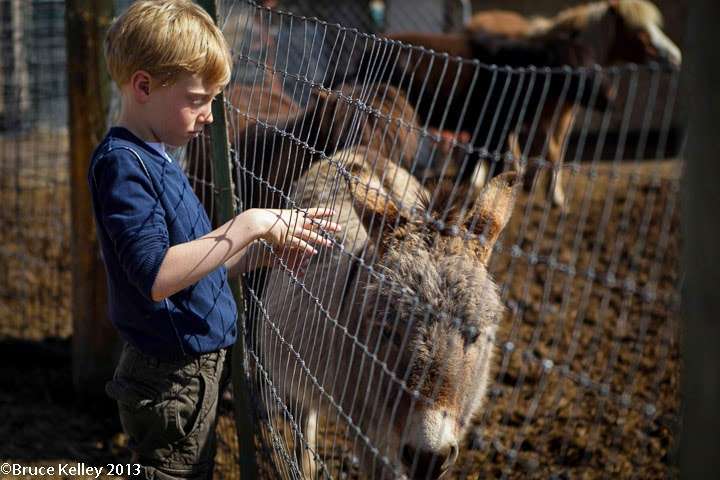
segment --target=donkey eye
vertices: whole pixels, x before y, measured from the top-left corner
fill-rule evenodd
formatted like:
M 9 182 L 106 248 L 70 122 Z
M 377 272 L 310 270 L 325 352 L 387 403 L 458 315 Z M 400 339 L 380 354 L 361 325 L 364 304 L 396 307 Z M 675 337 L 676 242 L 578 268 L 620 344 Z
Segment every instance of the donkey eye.
M 402 334 L 398 330 L 398 328 L 391 325 L 384 325 L 381 331 L 384 339 L 390 341 L 395 345 L 399 347 L 402 345 L 403 338 Z
M 476 343 L 480 336 L 480 332 L 478 328 L 474 326 L 470 326 L 466 328 L 464 333 L 465 341 L 466 345 L 468 345 Z

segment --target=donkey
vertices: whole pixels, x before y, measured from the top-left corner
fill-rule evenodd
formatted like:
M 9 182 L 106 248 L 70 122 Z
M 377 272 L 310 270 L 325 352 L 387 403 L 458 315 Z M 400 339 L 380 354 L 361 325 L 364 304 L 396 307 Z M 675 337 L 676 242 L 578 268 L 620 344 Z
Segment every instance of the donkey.
M 344 425 L 348 429 L 363 473 L 374 478 L 440 478 L 455 463 L 461 441 L 484 402 L 489 378 L 496 328 L 505 311 L 497 287 L 486 268 L 492 248 L 512 213 L 518 176 L 510 172 L 494 178 L 473 198 L 450 190 L 442 194 L 431 193 L 403 168 L 364 149 L 343 152 L 313 165 L 293 187 L 293 195 L 299 205 L 333 207 L 335 220 L 345 227 L 335 239 L 338 248 L 323 249 L 309 265 L 302 282 L 277 269 L 271 273 L 262 303 L 263 317 L 256 326 L 259 351 L 277 393 L 288 405 L 287 415 L 300 425 L 294 447 L 305 478 L 312 478 L 326 468 L 320 461 L 324 444 L 317 440 L 321 422 Z

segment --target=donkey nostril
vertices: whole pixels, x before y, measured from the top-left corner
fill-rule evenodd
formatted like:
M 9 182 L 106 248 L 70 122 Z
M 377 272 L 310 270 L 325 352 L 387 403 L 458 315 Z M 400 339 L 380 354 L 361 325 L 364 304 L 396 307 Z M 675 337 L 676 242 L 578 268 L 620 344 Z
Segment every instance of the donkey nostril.
M 402 449 L 401 459 L 403 463 L 406 467 L 411 468 L 415 459 L 416 452 L 414 448 L 409 445 L 405 445 Z
M 418 450 L 407 444 L 402 449 L 401 459 L 403 463 L 408 469 L 412 469 L 411 474 L 411 478 L 416 479 L 436 479 L 441 477 L 456 461 L 458 454 L 458 448 L 455 443 L 442 452 L 437 452 Z

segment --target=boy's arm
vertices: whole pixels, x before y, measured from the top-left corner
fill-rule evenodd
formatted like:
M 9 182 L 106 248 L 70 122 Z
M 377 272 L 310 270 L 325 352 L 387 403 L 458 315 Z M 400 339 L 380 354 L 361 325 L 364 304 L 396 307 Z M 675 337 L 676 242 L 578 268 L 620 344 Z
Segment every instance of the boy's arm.
M 255 209 L 244 212 L 203 237 L 183 244 L 171 246 L 165 220 L 166 214 L 142 165 L 133 156 L 122 151 L 106 154 L 91 167 L 90 186 L 97 196 L 100 223 L 111 240 L 120 265 L 130 281 L 148 299 L 159 301 L 189 286 L 237 255 L 239 260 L 245 257 L 239 253 L 258 238 L 263 238 L 281 252 L 298 252 L 302 258 L 317 253 L 311 245 L 330 245 L 316 230 L 323 227 L 328 231 L 337 231 L 341 227 L 323 218 L 333 214 L 330 209 L 311 209 L 306 212 L 282 210 Z
M 231 257 L 224 263 L 224 266 L 227 270 L 229 276 L 241 275 L 249 272 L 261 266 L 264 266 L 264 248 L 258 242 L 254 242 Z
M 322 228 L 329 232 L 338 232 L 342 227 L 324 218 L 330 216 L 334 213 L 331 209 L 314 208 L 305 212 L 291 210 L 250 209 L 235 217 L 217 229 L 198 239 L 169 248 L 163 260 L 152 288 L 151 296 L 154 301 L 159 301 L 193 284 L 222 265 L 234 262 L 246 271 L 250 269 L 246 259 L 253 250 L 250 245 L 261 237 L 277 250 L 277 254 L 288 261 L 291 266 L 298 266 L 318 252 L 312 245 L 331 247 L 332 241 L 323 238 L 317 229 Z M 267 255 L 262 255 L 262 245 L 256 244 L 260 255 L 252 255 L 267 259 Z
M 229 276 L 233 276 L 242 274 L 248 272 L 247 264 L 248 258 L 251 254 L 252 249 L 254 243 L 240 251 L 228 259 L 224 264 Z
M 271 219 L 264 218 L 261 211 L 247 211 L 201 238 L 187 243 L 171 246 L 165 218 L 166 214 L 149 177 L 141 162 L 125 150 L 119 149 L 110 152 L 97 160 L 91 168 L 90 186 L 97 196 L 100 223 L 111 240 L 117 258 L 128 279 L 147 298 L 153 301 L 159 301 L 198 281 L 257 238 L 271 225 Z
M 234 267 L 238 262 L 242 263 L 249 250 L 249 246 L 268 230 L 260 211 L 254 210 L 248 210 L 235 217 L 220 227 L 200 238 L 189 242 L 173 246 L 169 248 L 161 264 L 151 290 L 152 301 L 160 301 L 185 288 L 195 283 L 222 265 Z

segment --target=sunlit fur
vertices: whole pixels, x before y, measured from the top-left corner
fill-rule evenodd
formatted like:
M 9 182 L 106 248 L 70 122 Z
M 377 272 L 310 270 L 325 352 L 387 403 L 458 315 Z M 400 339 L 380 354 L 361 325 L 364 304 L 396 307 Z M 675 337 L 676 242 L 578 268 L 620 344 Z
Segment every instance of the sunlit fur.
M 605 1 L 589 3 L 571 7 L 560 12 L 551 20 L 552 26 L 557 27 L 581 29 L 586 28 L 589 22 L 596 21 L 606 13 L 610 7 L 615 8 L 629 26 L 636 28 L 643 28 L 650 24 L 662 26 L 663 19 L 659 9 L 649 1 L 643 0 L 618 0 L 614 2 Z

